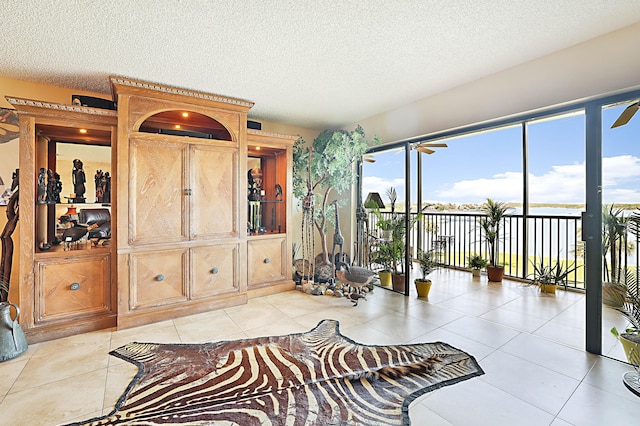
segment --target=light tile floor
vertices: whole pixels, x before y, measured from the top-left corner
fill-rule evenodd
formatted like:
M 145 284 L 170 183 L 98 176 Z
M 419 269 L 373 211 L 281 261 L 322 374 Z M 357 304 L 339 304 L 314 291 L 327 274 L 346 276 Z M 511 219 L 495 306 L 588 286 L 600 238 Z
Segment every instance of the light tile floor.
M 413 342 L 445 341 L 475 356 L 487 374 L 424 395 L 412 403 L 410 412 L 413 425 L 571 425 L 640 424 L 640 399 L 625 388 L 621 379 L 623 373 L 631 369 L 630 365 L 608 358 L 591 355 L 584 351 L 584 294 L 560 291 L 556 296 L 541 295 L 536 288 L 508 281 L 501 284 L 488 283 L 485 276 L 474 280 L 468 272 L 441 270 L 431 275 L 434 283 L 429 300 L 418 299 L 413 291 L 409 298 L 378 288 L 355 308 L 348 300 L 326 296 L 311 296 L 295 291 L 254 299 L 246 305 L 191 316 L 121 331 L 107 330 L 31 345 L 27 353 L 16 359 L 0 364 L 0 425 L 51 425 L 80 420 L 108 413 L 136 372 L 133 365 L 108 355 L 109 351 L 131 341 L 192 343 L 304 332 L 326 318 L 339 320 L 343 334 L 364 344 L 399 344 Z M 604 337 L 605 353 L 621 357 L 621 351 L 613 337 Z M 619 314 L 606 310 L 604 316 L 609 322 L 620 322 Z

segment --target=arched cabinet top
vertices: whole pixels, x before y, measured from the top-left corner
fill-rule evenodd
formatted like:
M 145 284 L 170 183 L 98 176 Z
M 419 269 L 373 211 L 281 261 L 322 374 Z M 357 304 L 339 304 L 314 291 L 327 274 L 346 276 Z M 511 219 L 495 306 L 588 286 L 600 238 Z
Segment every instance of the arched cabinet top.
M 133 129 L 139 132 L 165 134 L 228 141 L 232 141 L 233 137 L 227 128 L 219 121 L 207 115 L 193 111 L 176 109 L 159 112 L 149 116 L 141 122 L 138 129 Z

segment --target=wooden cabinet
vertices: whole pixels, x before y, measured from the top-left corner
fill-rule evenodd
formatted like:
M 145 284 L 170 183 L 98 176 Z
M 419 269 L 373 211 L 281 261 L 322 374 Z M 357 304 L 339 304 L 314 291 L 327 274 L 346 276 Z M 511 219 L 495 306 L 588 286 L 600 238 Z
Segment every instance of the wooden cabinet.
M 282 237 L 267 237 L 254 239 L 248 242 L 248 282 L 249 288 L 280 281 L 287 280 L 287 257 L 288 250 L 287 243 L 287 239 Z
M 239 293 L 241 288 L 239 273 L 240 269 L 239 264 L 239 246 L 232 244 L 223 244 L 214 246 L 191 248 L 191 266 L 190 270 L 192 275 L 191 280 L 192 284 L 191 291 L 191 298 L 196 299 L 201 299 L 218 296 Z
M 83 254 L 79 256 L 59 257 L 52 257 L 36 260 L 36 292 L 37 296 L 35 313 L 36 325 L 72 319 L 77 321 L 82 317 L 87 317 L 112 313 L 110 257 L 109 253 Z
M 292 149 L 296 137 L 251 130 L 248 131 L 247 186 L 248 243 L 247 256 L 248 286 L 251 297 L 294 289 L 296 284 L 292 281 L 291 242 L 290 233 L 291 225 L 292 177 Z M 258 186 L 255 182 L 256 175 L 261 179 Z M 259 191 L 256 195 L 256 185 Z
M 291 263 L 292 149 L 295 137 L 246 129 L 247 115 L 253 104 L 248 101 L 114 77 L 110 78 L 118 111 L 13 98 L 7 98 L 20 115 L 20 274 L 19 301 L 22 312 L 21 322 L 29 340 L 35 342 L 108 327 L 125 328 L 245 303 L 251 297 L 293 289 Z M 94 209 L 93 216 L 110 219 L 110 237 L 94 238 L 93 243 L 84 238 L 46 248 L 69 227 L 69 219 L 78 223 L 81 209 Z M 59 201 L 43 200 L 43 188 L 39 183 L 41 171 L 61 176 L 62 188 Z M 97 187 L 100 173 L 109 171 L 111 177 L 109 201 L 102 199 Z M 72 164 L 77 159 L 84 159 L 85 194 L 81 196 Z M 105 160 L 94 162 L 95 151 L 101 151 Z M 64 230 L 60 225 L 63 217 L 67 220 Z M 251 169 L 256 180 L 250 184 Z
M 119 219 L 128 231 L 126 238 L 120 237 L 118 271 L 119 295 L 118 327 L 123 328 L 247 302 L 246 261 L 246 239 L 245 228 L 238 225 L 246 222 L 245 204 L 240 204 L 240 184 L 246 174 L 244 159 L 246 155 L 246 120 L 250 102 L 157 86 L 146 86 L 128 80 L 112 79 L 119 109 L 118 162 L 126 166 L 121 168 L 117 210 Z
M 77 226 L 80 211 L 100 209 L 102 217 L 109 218 L 111 205 L 103 199 L 97 200 L 96 181 L 94 177 L 99 171 L 108 172 L 115 170 L 111 148 L 115 143 L 117 120 L 116 111 L 77 106 L 57 104 L 7 97 L 20 116 L 20 269 L 19 303 L 21 310 L 21 324 L 30 342 L 36 342 L 116 325 L 116 291 L 112 262 L 114 246 L 109 238 L 89 240 L 81 227 Z M 77 239 L 64 236 L 67 230 L 85 234 Z M 115 238 L 117 229 L 112 223 L 110 235 Z M 85 192 L 80 196 L 81 182 Z M 74 160 L 81 160 L 82 166 Z

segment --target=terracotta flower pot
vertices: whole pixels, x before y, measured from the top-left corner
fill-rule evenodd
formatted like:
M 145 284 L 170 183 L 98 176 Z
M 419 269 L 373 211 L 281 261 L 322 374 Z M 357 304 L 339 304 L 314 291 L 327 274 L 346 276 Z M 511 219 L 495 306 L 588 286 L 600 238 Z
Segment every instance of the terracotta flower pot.
M 405 291 L 405 275 L 403 274 L 397 274 L 393 273 L 391 274 L 392 284 L 393 290 L 395 291 L 404 293 Z
M 488 280 L 492 282 L 501 282 L 503 278 L 504 274 L 504 266 L 496 266 L 488 265 L 486 268 L 487 272 Z

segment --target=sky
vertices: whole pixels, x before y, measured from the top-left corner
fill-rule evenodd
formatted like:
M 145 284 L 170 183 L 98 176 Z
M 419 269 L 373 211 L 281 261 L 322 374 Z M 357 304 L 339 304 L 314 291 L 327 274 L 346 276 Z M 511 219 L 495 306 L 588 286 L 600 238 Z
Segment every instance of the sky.
M 423 201 L 449 203 L 481 203 L 488 197 L 501 201 L 522 203 L 523 171 L 521 125 L 491 131 L 447 140 L 448 148 L 436 148 L 436 153 L 431 155 L 422 154 L 423 170 Z M 530 203 L 561 204 L 583 204 L 585 200 L 585 117 L 581 112 L 554 118 L 528 123 Z M 624 104 L 603 110 L 603 203 L 640 203 L 640 111 L 626 126 L 610 129 L 611 125 L 628 105 Z M 379 192 L 384 202 L 388 202 L 385 192 L 390 187 L 396 187 L 399 203 L 404 201 L 405 186 L 404 165 L 405 158 L 403 149 L 375 154 L 376 163 L 363 163 L 363 197 L 370 192 Z M 412 200 L 416 199 L 416 152 L 412 151 Z

